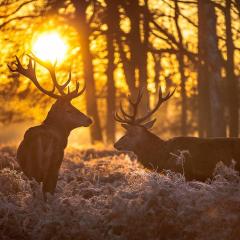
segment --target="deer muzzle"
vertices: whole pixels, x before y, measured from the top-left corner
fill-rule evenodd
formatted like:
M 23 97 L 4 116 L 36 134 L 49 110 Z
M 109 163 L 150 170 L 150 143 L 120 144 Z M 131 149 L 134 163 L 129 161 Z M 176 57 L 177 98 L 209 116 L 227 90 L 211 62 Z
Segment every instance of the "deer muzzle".
M 89 126 L 93 123 L 92 119 L 89 118 L 88 117 L 83 125 L 84 127 L 88 127 Z

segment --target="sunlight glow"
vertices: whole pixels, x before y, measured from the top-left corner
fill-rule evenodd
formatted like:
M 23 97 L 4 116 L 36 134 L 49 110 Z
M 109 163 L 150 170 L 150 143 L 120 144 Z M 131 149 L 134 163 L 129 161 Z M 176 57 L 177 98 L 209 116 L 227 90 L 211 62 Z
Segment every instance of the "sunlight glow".
M 68 47 L 59 34 L 60 33 L 54 32 L 49 32 L 43 34 L 39 36 L 35 42 L 33 44 L 33 52 L 36 56 L 45 61 L 49 61 L 53 63 L 57 60 L 58 63 L 63 61 L 67 51 Z

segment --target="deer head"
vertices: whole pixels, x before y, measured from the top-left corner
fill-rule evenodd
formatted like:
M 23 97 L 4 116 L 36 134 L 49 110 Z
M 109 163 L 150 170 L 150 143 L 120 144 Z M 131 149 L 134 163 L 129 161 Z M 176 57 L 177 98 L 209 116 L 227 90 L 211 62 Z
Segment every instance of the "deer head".
M 148 130 L 148 129 L 152 128 L 156 120 L 156 118 L 152 120 L 148 121 L 151 116 L 156 112 L 163 102 L 167 101 L 174 94 L 175 90 L 171 93 L 169 92 L 164 98 L 162 95 L 162 91 L 160 87 L 159 92 L 159 96 L 158 101 L 155 107 L 144 116 L 139 118 L 137 118 L 139 104 L 142 98 L 142 91 L 139 91 L 138 95 L 135 101 L 132 101 L 130 97 L 127 98 L 132 108 L 132 113 L 127 113 L 123 108 L 122 104 L 120 102 L 120 111 L 122 116 L 116 112 L 115 115 L 115 120 L 121 123 L 122 127 L 126 129 L 126 134 L 117 141 L 114 145 L 115 148 L 119 150 L 133 151 L 134 153 L 138 154 L 138 152 L 144 150 L 145 144 L 157 137 Z
M 17 61 L 13 62 L 14 68 L 8 65 L 10 71 L 22 74 L 23 75 L 32 81 L 33 84 L 43 93 L 57 100 L 56 101 L 51 108 L 49 112 L 47 117 L 44 122 L 45 124 L 54 125 L 64 129 L 70 131 L 75 128 L 83 126 L 86 127 L 92 123 L 91 119 L 81 112 L 71 104 L 71 100 L 83 94 L 84 90 L 85 92 L 86 84 L 80 91 L 79 89 L 80 87 L 79 82 L 76 82 L 76 86 L 75 90 L 71 91 L 68 86 L 71 81 L 71 71 L 69 71 L 69 75 L 67 80 L 64 84 L 60 85 L 57 81 L 55 67 L 56 69 L 56 61 L 53 65 L 49 62 L 45 62 L 41 60 L 32 54 L 33 55 L 26 55 L 30 58 L 26 68 L 25 69 L 17 56 L 16 55 L 16 60 Z M 48 70 L 54 87 L 50 91 L 43 88 L 39 83 L 37 79 L 36 72 L 36 65 L 37 63 Z M 64 91 L 67 87 L 67 93 Z

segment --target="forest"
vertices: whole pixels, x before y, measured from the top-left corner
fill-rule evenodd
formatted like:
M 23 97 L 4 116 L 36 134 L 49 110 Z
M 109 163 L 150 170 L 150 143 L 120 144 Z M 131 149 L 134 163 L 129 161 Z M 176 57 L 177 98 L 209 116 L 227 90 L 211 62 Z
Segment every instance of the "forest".
M 29 120 L 37 122 L 42 121 L 51 99 L 38 92 L 30 82 L 17 74 L 12 74 L 6 66 L 17 56 L 22 56 L 26 53 L 33 52 L 39 56 L 44 56 L 44 42 L 36 49 L 36 44 L 41 37 L 57 34 L 61 36 L 66 46 L 59 49 L 62 53 L 55 57 L 58 61 L 58 73 L 60 77 L 65 76 L 71 65 L 73 79 L 86 80 L 86 95 L 75 103 L 93 118 L 95 124 L 91 126 L 90 135 L 91 143 L 102 141 L 109 143 L 114 142 L 118 128 L 114 120 L 114 114 L 118 107 L 121 100 L 127 106 L 125 99 L 129 95 L 135 96 L 140 87 L 146 90 L 140 107 L 142 112 L 147 111 L 154 103 L 160 85 L 165 93 L 176 88 L 176 92 L 173 99 L 158 111 L 158 122 L 154 131 L 163 136 L 170 137 L 181 135 L 187 135 L 208 137 L 227 136 L 235 137 L 239 135 L 238 94 L 240 41 L 239 0 L 201 1 L 187 1 L 161 0 L 141 1 L 137 0 L 129 1 L 84 1 L 1 1 L 0 31 L 1 51 L 1 78 L 0 95 L 1 121 L 2 126 L 12 123 Z M 39 68 L 39 78 L 46 87 L 50 86 L 49 77 L 43 70 Z M 45 58 L 54 59 L 45 53 Z
M 92 240 L 98 239 L 121 240 L 129 239 L 170 240 L 238 240 L 240 235 L 240 137 L 239 95 L 240 67 L 240 0 L 0 0 L 0 186 L 0 239 L 13 240 L 21 239 Z

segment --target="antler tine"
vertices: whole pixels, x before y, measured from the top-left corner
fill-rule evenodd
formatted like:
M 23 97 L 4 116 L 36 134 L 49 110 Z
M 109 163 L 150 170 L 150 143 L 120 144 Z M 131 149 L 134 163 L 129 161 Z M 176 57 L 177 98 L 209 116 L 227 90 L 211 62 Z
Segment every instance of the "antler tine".
M 133 113 L 131 114 L 128 113 L 123 109 L 122 102 L 120 102 L 120 109 L 122 116 L 122 118 L 116 111 L 114 118 L 117 121 L 122 123 L 133 124 L 134 124 L 137 113 L 138 104 L 140 103 L 142 96 L 142 92 L 138 92 L 138 94 L 137 98 L 135 102 L 131 100 L 130 96 L 128 96 L 128 100 L 133 109 Z
M 125 112 L 122 105 L 122 102 L 120 102 L 120 110 L 125 120 L 127 118 L 132 119 L 133 116 Z
M 19 73 L 25 76 L 28 75 L 29 75 L 30 69 L 32 70 L 32 65 L 30 61 L 28 64 L 29 71 L 28 69 L 28 72 L 26 68 L 25 70 L 21 63 L 18 57 L 16 56 L 15 55 L 16 61 L 12 63 L 12 64 L 16 66 L 16 69 L 12 68 L 8 63 L 7 65 L 10 71 L 13 72 Z M 35 67 L 34 68 L 35 70 Z
M 68 92 L 65 98 L 68 98 L 70 100 L 78 96 L 79 82 L 76 82 L 76 86 L 75 91 L 74 89 L 71 93 L 69 86 L 68 88 Z
M 114 117 L 115 120 L 119 122 L 123 121 L 123 119 L 121 119 L 117 112 L 115 112 Z
M 76 86 L 75 91 L 74 89 L 71 93 L 68 87 L 68 94 L 64 97 L 68 99 L 68 100 L 72 100 L 72 99 L 77 97 L 83 94 L 86 88 L 86 82 L 84 82 L 84 85 L 82 89 L 81 90 L 80 92 L 79 89 L 80 85 L 79 82 L 76 82 Z
M 54 81 L 55 80 L 58 87 L 58 90 L 61 94 L 62 95 L 64 96 L 69 94 L 69 87 L 68 88 L 68 93 L 66 94 L 65 95 L 64 89 L 68 86 L 71 81 L 71 70 L 70 68 L 67 81 L 63 84 L 62 85 L 58 84 L 57 80 L 56 81 L 56 77 L 55 75 Z M 56 61 L 54 65 L 55 67 L 56 63 Z
M 71 71 L 70 69 L 68 79 L 61 87 L 64 89 L 68 86 L 71 81 Z
M 140 90 L 139 91 L 135 102 L 132 101 L 130 97 L 131 96 L 128 96 L 128 100 L 131 105 L 134 106 L 138 105 L 140 103 L 143 93 L 142 89 Z
M 150 116 L 154 114 L 161 105 L 162 103 L 166 101 L 170 98 L 171 98 L 174 93 L 176 89 L 176 87 L 173 91 L 173 92 L 170 93 L 170 92 L 164 97 L 162 97 L 162 90 L 160 86 L 159 93 L 159 97 L 158 101 L 156 105 L 148 114 L 143 117 L 136 120 L 136 124 L 137 122 L 138 124 L 143 122 L 149 118 Z
M 81 91 L 77 93 L 76 97 L 81 96 L 84 92 L 86 89 L 86 82 L 84 80 L 84 85 Z M 78 88 L 79 90 L 79 87 Z
M 28 69 L 31 71 L 29 71 L 32 75 L 32 79 L 30 78 L 26 75 L 25 76 L 29 78 L 34 83 L 36 87 L 44 93 L 51 97 L 56 98 L 56 99 L 60 97 L 56 94 L 54 94 L 55 90 L 55 85 L 54 85 L 52 90 L 48 91 L 41 87 L 41 86 L 37 80 L 36 73 L 36 62 L 34 60 L 30 59 L 29 58 Z M 18 63 L 20 64 L 20 60 L 17 58 Z
M 126 123 L 131 124 L 131 121 L 121 118 L 117 112 L 115 112 L 114 119 L 117 121 L 122 123 Z
M 172 96 L 174 93 L 176 89 L 176 87 L 171 94 L 170 91 L 165 97 L 164 99 L 165 101 L 172 97 Z
M 51 91 L 49 91 L 43 88 L 39 83 L 37 79 L 35 69 L 36 71 L 36 62 L 31 58 L 30 57 L 29 62 L 26 69 L 23 66 L 20 61 L 18 57 L 16 55 L 16 62 L 12 63 L 16 66 L 16 69 L 13 69 L 9 64 L 8 67 L 11 72 L 15 72 L 19 73 L 23 75 L 32 81 L 37 88 L 45 94 L 56 99 L 60 97 L 59 95 L 55 94 L 54 93 L 55 89 L 55 85 Z
M 133 113 L 131 118 L 133 123 L 135 123 L 136 118 L 138 111 L 138 106 L 142 98 L 143 93 L 142 89 L 140 90 L 139 91 L 135 102 L 133 102 L 129 97 L 129 101 L 132 106 L 133 110 Z
M 139 91 L 137 96 L 136 101 L 132 101 L 130 97 L 131 96 L 128 96 L 128 100 L 133 110 L 133 113 L 131 114 L 127 113 L 124 109 L 121 102 L 120 103 L 120 109 L 122 116 L 122 117 L 116 112 L 114 117 L 116 121 L 123 123 L 132 124 L 136 123 L 135 122 L 135 119 L 137 114 L 138 106 L 141 100 L 142 96 L 142 91 Z
M 65 96 L 66 95 L 64 91 L 64 90 L 70 82 L 71 80 L 71 74 L 69 74 L 68 80 L 62 85 L 60 85 L 57 81 L 55 68 L 56 68 L 57 61 L 54 62 L 54 64 L 49 63 L 51 62 L 46 62 L 40 59 L 35 55 L 32 52 L 31 55 L 27 54 L 29 57 L 30 58 L 48 70 L 52 79 L 53 83 L 57 89 L 61 96 Z

